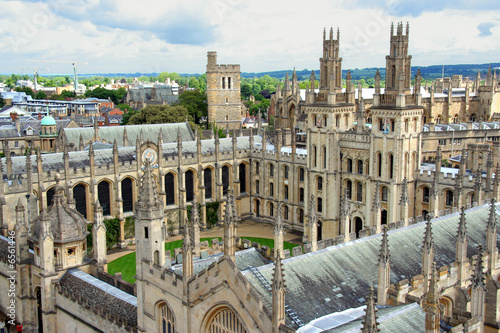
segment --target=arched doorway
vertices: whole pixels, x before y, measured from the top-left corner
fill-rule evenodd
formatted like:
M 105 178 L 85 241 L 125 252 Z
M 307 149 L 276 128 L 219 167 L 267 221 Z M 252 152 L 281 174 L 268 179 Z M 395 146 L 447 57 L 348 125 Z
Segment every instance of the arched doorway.
M 386 225 L 387 223 L 387 210 L 383 209 L 381 212 L 381 225 Z
M 106 181 L 101 181 L 98 185 L 98 199 L 103 210 L 103 215 L 111 215 L 110 193 L 110 184 Z
M 87 203 L 86 186 L 82 184 L 78 184 L 73 187 L 73 197 L 75 201 L 75 206 L 76 210 L 86 218 L 88 219 L 87 212 Z
M 133 192 L 132 179 L 128 178 L 126 178 L 122 180 L 121 185 L 121 192 L 123 203 L 123 212 L 132 212 L 133 210 Z
M 355 223 L 355 227 L 356 237 L 359 238 L 359 233 L 363 228 L 363 222 L 361 218 L 360 217 L 356 217 L 354 221 Z

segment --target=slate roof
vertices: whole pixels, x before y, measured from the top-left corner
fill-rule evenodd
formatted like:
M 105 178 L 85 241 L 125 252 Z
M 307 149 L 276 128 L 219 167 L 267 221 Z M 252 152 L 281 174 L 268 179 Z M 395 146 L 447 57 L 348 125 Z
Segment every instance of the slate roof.
M 42 162 L 43 171 L 53 171 L 64 170 L 63 153 L 42 154 Z M 76 151 L 74 152 L 69 152 L 69 168 L 75 168 L 90 167 L 89 155 L 88 151 Z M 112 149 L 100 149 L 94 151 L 95 167 L 99 166 L 113 165 L 113 153 Z M 136 160 L 136 147 L 118 147 L 118 159 L 119 163 L 123 163 Z M 11 158 L 13 174 L 25 176 L 26 172 L 26 156 L 14 156 Z M 164 143 L 162 147 L 163 158 L 177 156 L 177 142 L 172 143 Z M 215 148 L 214 139 L 201 140 L 202 148 L 202 154 L 215 153 Z M 197 154 L 197 149 L 195 140 L 190 142 L 183 142 L 183 155 L 193 155 Z M 232 138 L 220 139 L 219 147 L 221 152 L 227 152 L 232 151 Z M 249 149 L 249 137 L 237 137 L 237 150 Z M 31 155 L 32 172 L 37 172 L 36 155 Z M 254 144 L 257 148 L 261 141 L 261 136 L 254 136 Z M 0 161 L 6 171 L 6 163 L 5 158 L 1 158 Z M 116 126 L 117 129 L 123 126 Z
M 191 141 L 195 139 L 190 127 L 188 123 L 169 123 L 167 124 L 155 124 L 137 125 L 115 126 L 105 126 L 99 127 L 99 136 L 106 139 L 107 142 L 113 143 L 116 138 L 118 146 L 135 146 L 137 138 L 140 137 L 140 133 L 142 129 L 144 140 L 148 140 L 157 143 L 161 128 L 163 135 L 163 140 L 165 143 L 177 141 L 177 132 L 180 130 L 183 141 Z M 92 140 L 94 133 L 94 129 L 90 127 L 84 128 L 70 128 L 64 129 L 63 136 L 67 144 L 73 143 L 75 146 L 79 146 L 80 136 L 81 135 L 85 143 L 86 143 Z M 126 128 L 128 141 L 129 142 L 123 143 L 123 133 Z
M 12 125 L 3 125 L 1 126 L 0 127 L 0 138 L 7 138 L 20 137 L 19 133 L 17 131 L 16 127 Z
M 241 271 L 246 269 L 252 266 L 258 267 L 269 263 L 269 261 L 262 256 L 254 247 L 240 251 L 236 251 L 235 258 L 236 267 Z M 220 254 L 213 255 L 205 259 L 201 259 L 194 261 L 193 268 L 194 274 L 197 274 L 204 269 L 208 268 L 209 265 L 218 260 L 223 256 L 223 253 L 218 253 Z M 182 276 L 182 264 L 179 264 L 172 266 L 172 270 L 177 274 Z
M 87 301 L 111 312 L 126 320 L 133 327 L 137 327 L 137 298 L 122 291 L 115 287 L 77 269 L 74 268 L 67 271 L 60 280 L 60 285 L 65 288 L 76 297 L 80 296 Z
M 328 314 L 364 305 L 370 285 L 376 286 L 378 281 L 378 259 L 381 242 L 381 234 L 371 236 L 288 259 L 283 260 L 287 291 L 286 300 L 289 305 L 305 323 Z M 422 247 L 425 227 L 425 221 L 403 228 L 389 231 L 388 237 L 391 260 L 391 283 L 396 283 L 404 279 L 408 279 L 421 273 Z M 432 228 L 435 246 L 435 260 L 438 268 L 450 264 L 455 261 L 456 236 L 458 228 L 459 212 L 433 220 Z M 485 244 L 485 233 L 489 211 L 489 204 L 466 210 L 468 246 L 468 257 L 477 254 L 476 244 Z M 271 308 L 271 295 L 251 273 L 245 270 L 244 275 L 257 288 L 266 307 Z M 270 264 L 257 268 L 268 281 L 272 281 L 274 264 Z

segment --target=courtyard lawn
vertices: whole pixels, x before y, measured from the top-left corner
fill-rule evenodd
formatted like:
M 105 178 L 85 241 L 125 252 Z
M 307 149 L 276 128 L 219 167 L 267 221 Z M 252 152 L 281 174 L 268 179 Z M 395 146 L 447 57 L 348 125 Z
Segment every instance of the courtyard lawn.
M 135 283 L 136 265 L 136 253 L 134 252 L 121 257 L 109 263 L 108 264 L 108 273 L 112 275 L 121 272 L 123 279 L 131 283 Z M 247 239 L 252 242 L 256 242 L 264 246 L 264 245 L 270 248 L 274 248 L 274 240 L 265 238 L 253 237 L 240 237 L 243 239 Z M 183 240 L 177 240 L 165 244 L 165 250 L 169 251 L 173 254 L 174 249 L 182 247 Z M 284 242 L 284 249 L 289 249 L 291 254 L 293 248 L 299 245 L 287 242 Z M 211 238 L 201 238 L 200 241 L 204 241 L 208 240 L 211 245 L 211 240 L 216 237 Z M 222 237 L 218 237 L 220 242 L 221 238 Z

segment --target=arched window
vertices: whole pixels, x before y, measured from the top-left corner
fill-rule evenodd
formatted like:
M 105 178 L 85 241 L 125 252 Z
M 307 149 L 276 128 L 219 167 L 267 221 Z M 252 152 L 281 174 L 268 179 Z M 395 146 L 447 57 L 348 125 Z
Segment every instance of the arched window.
M 452 206 L 453 204 L 453 191 L 449 190 L 447 190 L 445 194 L 446 196 L 446 206 Z
M 323 168 L 325 168 L 326 170 L 327 166 L 327 152 L 326 147 L 323 147 Z
M 289 178 L 289 167 L 285 165 L 284 168 L 284 178 L 287 179 Z
M 202 333 L 246 333 L 248 332 L 239 318 L 231 309 L 226 307 L 216 313 L 210 321 L 205 327 Z
M 383 209 L 382 208 L 381 215 L 381 223 L 382 225 L 386 225 L 387 223 L 388 215 L 387 210 Z
M 48 191 L 47 189 L 46 196 L 47 202 L 47 206 L 48 208 L 51 204 L 52 206 L 53 197 L 55 193 L 55 191 L 54 187 L 51 187 Z
M 121 187 L 123 203 L 123 212 L 132 212 L 133 210 L 133 191 L 132 180 L 129 178 L 124 178 L 121 182 Z
M 299 168 L 299 181 L 302 182 L 304 181 L 305 176 L 305 172 L 304 168 Z
M 298 212 L 299 218 L 299 222 L 300 224 L 304 224 L 304 211 L 301 209 L 299 209 Z
M 473 122 L 477 119 L 474 118 L 476 118 L 475 114 L 471 114 L 469 118 L 470 123 L 471 122 Z
M 388 188 L 384 186 L 381 189 L 381 201 L 386 202 L 388 201 Z
M 271 201 L 271 203 L 269 203 L 269 216 L 274 216 L 274 205 Z
M 174 205 L 175 203 L 175 177 L 173 173 L 167 173 L 165 176 L 165 181 L 166 201 L 166 205 Z
M 192 202 L 194 197 L 194 175 L 192 170 L 187 170 L 185 173 L 185 180 L 186 198 L 186 202 Z
M 175 320 L 173 314 L 173 313 L 169 307 L 164 303 L 160 305 L 159 310 L 160 316 L 159 316 L 161 324 L 161 328 L 160 332 L 163 333 L 174 333 L 175 331 Z
M 98 185 L 98 199 L 103 210 L 103 215 L 111 215 L 110 192 L 110 184 L 106 181 L 101 181 Z
M 73 197 L 75 201 L 75 207 L 77 211 L 85 217 L 88 218 L 87 215 L 87 204 L 86 189 L 85 185 L 81 184 L 78 184 L 74 186 L 73 191 Z
M 352 200 L 352 182 L 349 180 L 347 180 L 346 185 L 347 191 L 347 195 L 348 199 Z
M 322 191 L 323 187 L 323 184 L 322 177 L 318 177 L 317 180 L 317 189 L 318 191 Z
M 322 211 L 322 199 L 323 198 L 319 197 L 317 199 L 317 210 L 320 214 Z
M 211 199 L 212 197 L 212 170 L 211 168 L 207 168 L 205 169 L 204 170 L 204 179 L 205 195 L 205 199 Z
M 381 177 L 382 173 L 382 156 L 380 152 L 378 153 L 377 154 L 378 173 L 378 176 Z
M 255 162 L 255 170 L 257 175 L 261 174 L 260 173 L 260 164 L 257 160 L 257 162 Z
M 154 264 L 159 265 L 159 251 L 157 250 L 155 251 L 154 252 Z
M 304 202 L 304 188 L 299 188 L 299 200 L 300 202 Z
M 392 154 L 389 154 L 389 178 L 392 179 L 394 175 L 393 173 L 394 159 Z
M 284 199 L 287 200 L 289 199 L 289 190 L 288 185 L 285 185 L 284 188 Z
M 274 177 L 274 166 L 275 165 L 271 164 L 269 166 L 269 175 L 270 177 Z
M 316 167 L 317 165 L 317 161 L 316 146 L 313 146 L 313 167 Z
M 430 191 L 428 187 L 423 187 L 423 193 L 422 202 L 424 203 L 428 203 L 429 201 L 429 199 Z
M 360 217 L 356 217 L 355 220 L 355 227 L 356 237 L 359 238 L 359 233 L 363 228 L 363 222 L 361 218 Z
M 274 184 L 272 183 L 268 184 L 270 185 L 269 188 L 269 193 L 270 197 L 273 197 L 274 193 Z
M 242 162 L 239 166 L 239 173 L 240 189 L 240 193 L 246 193 L 246 165 L 243 163 Z
M 347 161 L 347 171 L 348 173 L 352 173 L 353 167 L 352 163 L 352 159 L 348 158 Z
M 229 186 L 229 167 L 226 165 L 225 164 L 222 168 L 222 178 L 223 190 L 223 194 L 224 196 L 227 195 L 227 191 Z
M 255 181 L 256 190 L 256 194 L 260 194 L 260 181 L 258 180 Z
M 363 162 L 362 160 L 358 160 L 357 163 L 357 173 L 359 174 L 363 174 Z
M 289 218 L 289 210 L 288 206 L 284 205 L 286 206 L 283 206 L 283 210 L 284 220 L 288 220 Z
M 357 185 L 357 200 L 358 202 L 362 202 L 363 200 L 363 184 L 360 182 L 358 182 Z

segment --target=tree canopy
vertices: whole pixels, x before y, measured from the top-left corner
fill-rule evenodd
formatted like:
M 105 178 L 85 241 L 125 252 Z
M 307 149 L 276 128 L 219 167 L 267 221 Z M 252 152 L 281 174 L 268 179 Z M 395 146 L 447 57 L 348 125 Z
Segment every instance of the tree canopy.
M 1 94 L 0 96 L 0 107 L 1 109 L 4 105 L 5 107 L 5 102 Z
M 47 95 L 42 91 L 40 91 L 36 94 L 35 99 L 47 99 Z
M 15 90 L 17 92 L 25 92 L 25 93 L 33 98 L 35 97 L 34 91 L 31 88 L 27 87 L 16 87 Z
M 192 129 L 196 127 L 193 117 L 189 113 L 189 112 L 184 106 L 180 105 L 149 105 L 142 109 L 138 112 L 130 117 L 127 124 L 148 124 L 171 123 L 176 123 L 185 122 L 187 119 Z
M 196 124 L 199 124 L 208 116 L 207 98 L 206 94 L 196 90 L 192 91 L 186 91 L 180 95 L 178 99 L 178 105 L 184 106 L 188 111 L 191 116 L 194 120 Z

